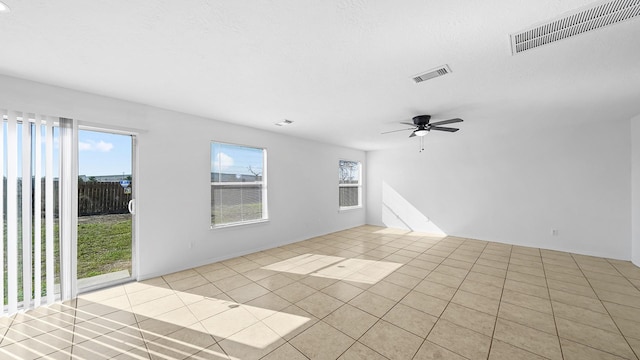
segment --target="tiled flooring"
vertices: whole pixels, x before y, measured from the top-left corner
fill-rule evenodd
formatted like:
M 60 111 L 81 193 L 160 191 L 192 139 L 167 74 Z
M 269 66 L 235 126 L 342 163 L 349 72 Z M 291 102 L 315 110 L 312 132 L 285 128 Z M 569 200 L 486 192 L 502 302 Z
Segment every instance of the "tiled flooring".
M 369 226 L 364 226 L 142 282 L 124 285 L 85 295 L 68 304 L 59 304 L 0 320 L 0 358 L 114 359 L 369 359 L 637 359 L 640 354 L 640 269 L 628 262 L 451 237 L 442 239 Z

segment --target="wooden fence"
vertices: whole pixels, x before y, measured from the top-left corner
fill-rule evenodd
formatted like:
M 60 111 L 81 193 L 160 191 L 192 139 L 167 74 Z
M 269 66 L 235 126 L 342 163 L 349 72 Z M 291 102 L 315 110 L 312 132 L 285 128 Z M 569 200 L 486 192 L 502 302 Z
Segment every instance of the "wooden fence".
M 121 214 L 128 213 L 128 203 L 131 199 L 131 194 L 126 194 L 124 188 L 117 182 L 78 182 L 78 216 L 85 216 L 107 214 Z M 59 212 L 59 183 L 57 179 L 54 182 L 54 213 L 57 218 Z M 22 190 L 22 184 L 19 180 L 17 186 L 19 200 L 21 198 Z M 7 191 L 7 187 L 6 178 L 4 178 L 4 199 L 6 199 Z M 41 207 L 44 215 L 45 207 L 45 197 L 43 194 Z M 42 191 L 45 192 L 45 182 L 42 178 Z M 6 200 L 3 205 L 5 215 L 6 213 Z M 34 183 L 32 180 L 32 193 L 34 190 Z

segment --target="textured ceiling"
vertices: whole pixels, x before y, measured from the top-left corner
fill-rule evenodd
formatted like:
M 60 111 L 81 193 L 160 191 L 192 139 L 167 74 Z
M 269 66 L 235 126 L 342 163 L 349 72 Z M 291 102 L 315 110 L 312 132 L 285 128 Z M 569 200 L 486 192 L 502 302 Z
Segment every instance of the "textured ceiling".
M 408 133 L 379 134 L 404 127 L 396 123 L 418 114 L 432 114 L 437 118 L 464 117 L 460 133 L 429 133 L 429 139 L 451 136 L 483 136 L 490 132 L 526 131 L 533 126 L 548 126 L 561 121 L 623 121 L 640 112 L 640 17 L 513 56 L 508 35 L 592 3 L 584 0 L 529 0 L 445 1 L 423 0 L 384 1 L 350 0 L 289 0 L 267 1 L 159 0 L 133 1 L 111 0 L 2 0 L 13 9 L 10 14 L 0 14 L 0 73 L 272 131 L 367 150 L 396 146 L 408 142 Z M 409 79 L 415 74 L 447 63 L 454 73 L 416 85 Z M 286 118 L 296 122 L 282 129 L 273 124 Z

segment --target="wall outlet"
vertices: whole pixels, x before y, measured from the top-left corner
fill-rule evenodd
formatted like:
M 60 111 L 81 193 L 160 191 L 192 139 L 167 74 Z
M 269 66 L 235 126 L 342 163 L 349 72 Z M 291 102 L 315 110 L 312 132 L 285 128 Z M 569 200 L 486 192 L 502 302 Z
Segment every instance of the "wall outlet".
M 559 230 L 557 229 L 552 229 L 551 231 L 551 235 L 554 236 L 558 236 L 559 234 Z

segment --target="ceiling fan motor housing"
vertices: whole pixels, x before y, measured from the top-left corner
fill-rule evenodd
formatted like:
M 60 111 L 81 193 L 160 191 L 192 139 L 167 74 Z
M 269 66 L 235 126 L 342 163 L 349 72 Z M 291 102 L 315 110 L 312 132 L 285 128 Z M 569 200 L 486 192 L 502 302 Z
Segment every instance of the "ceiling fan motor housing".
M 431 117 L 430 115 L 419 115 L 412 118 L 414 124 L 419 126 L 422 125 L 426 125 L 428 124 Z

